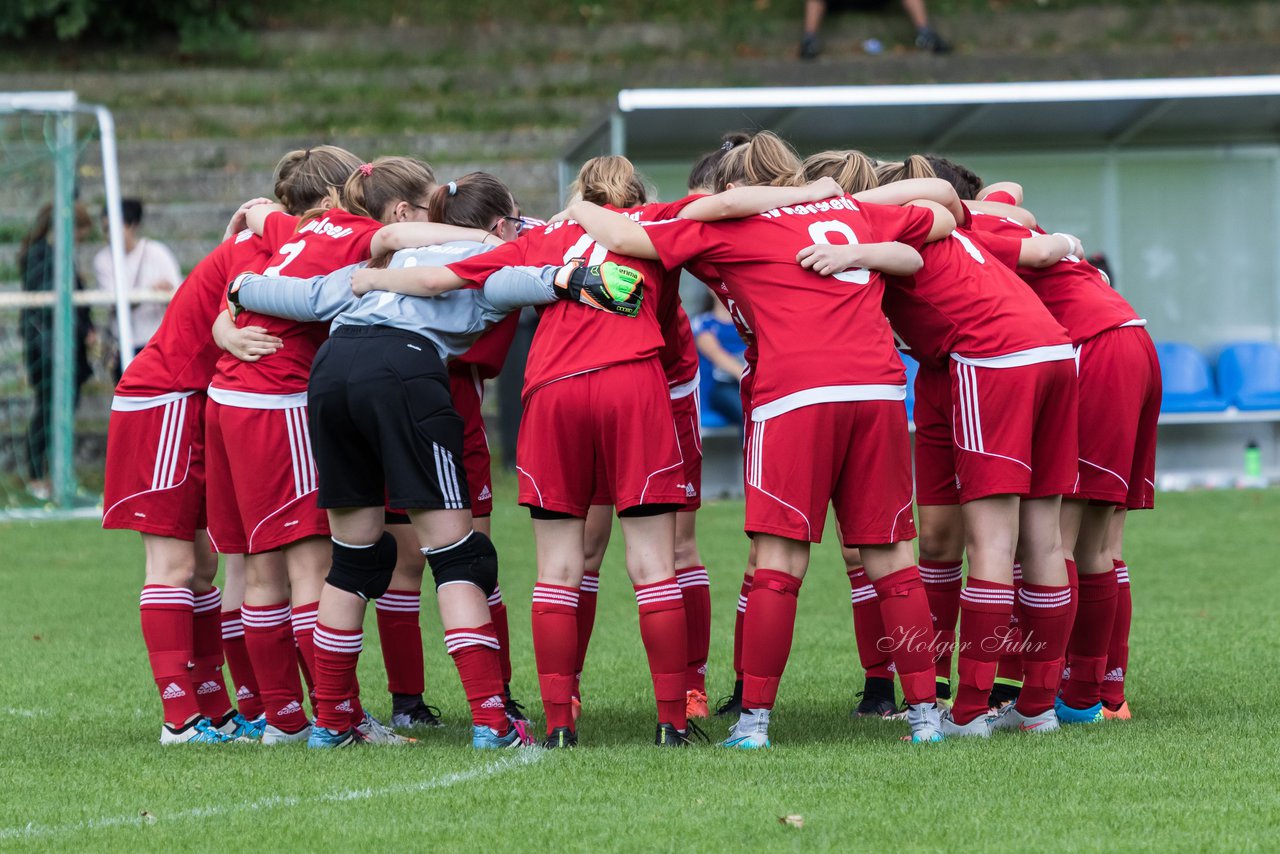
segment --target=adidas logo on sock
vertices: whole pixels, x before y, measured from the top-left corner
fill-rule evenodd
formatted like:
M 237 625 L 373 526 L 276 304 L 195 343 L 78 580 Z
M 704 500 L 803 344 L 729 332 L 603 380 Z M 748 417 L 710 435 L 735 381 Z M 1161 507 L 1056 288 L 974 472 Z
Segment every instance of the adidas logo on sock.
M 1123 668 L 1118 667 L 1110 670 L 1105 674 L 1104 681 L 1123 682 L 1125 677 Z
M 198 687 L 197 692 L 198 695 L 204 695 L 218 692 L 220 690 L 220 686 L 215 681 L 205 681 Z
M 162 692 L 162 699 L 166 700 L 175 699 L 187 696 L 186 692 L 176 683 L 170 682 Z
M 242 700 L 254 697 L 253 692 L 245 686 L 240 686 L 236 693 L 237 700 Z
M 335 706 L 335 711 L 351 713 L 352 709 L 351 701 L 348 699 Z
M 707 672 L 707 667 L 705 663 L 696 669 L 696 672 L 701 675 L 705 675 Z
M 482 501 L 492 498 L 492 494 L 489 486 L 486 484 L 481 490 L 476 499 Z
M 297 701 L 291 701 L 277 712 L 277 715 L 282 716 L 296 714 L 302 711 L 301 704 Z
M 486 709 L 501 709 L 505 707 L 503 699 L 499 695 L 494 695 L 482 703 L 481 708 Z

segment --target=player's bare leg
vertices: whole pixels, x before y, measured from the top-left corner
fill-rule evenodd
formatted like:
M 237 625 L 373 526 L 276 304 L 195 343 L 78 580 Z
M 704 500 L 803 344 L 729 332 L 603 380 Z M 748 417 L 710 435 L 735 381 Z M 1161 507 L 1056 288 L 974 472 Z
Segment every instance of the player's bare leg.
M 918 544 L 920 573 L 930 605 L 935 633 L 935 676 L 939 701 L 950 701 L 952 694 L 950 681 L 963 582 L 962 570 L 965 540 L 964 518 L 959 504 L 918 506 L 919 528 Z

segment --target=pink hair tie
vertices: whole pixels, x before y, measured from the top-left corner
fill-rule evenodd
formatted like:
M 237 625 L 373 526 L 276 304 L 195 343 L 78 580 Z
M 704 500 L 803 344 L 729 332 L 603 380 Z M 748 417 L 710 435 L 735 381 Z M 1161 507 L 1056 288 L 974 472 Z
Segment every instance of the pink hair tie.
M 364 177 L 368 177 L 372 175 L 374 168 L 373 164 L 369 163 L 365 163 L 358 166 L 359 170 Z

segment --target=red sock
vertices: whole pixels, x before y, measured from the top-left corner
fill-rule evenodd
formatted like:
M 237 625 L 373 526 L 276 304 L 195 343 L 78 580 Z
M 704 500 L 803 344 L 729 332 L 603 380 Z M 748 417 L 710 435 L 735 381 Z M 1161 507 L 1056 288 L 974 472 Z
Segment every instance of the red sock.
M 488 604 L 491 620 L 500 646 L 499 653 L 499 661 L 503 686 L 509 685 L 512 677 L 512 671 L 510 653 L 510 641 L 507 608 L 503 601 L 500 587 L 496 585 L 493 594 L 488 597 Z
M 293 640 L 290 625 L 290 610 L 288 601 L 264 606 L 243 605 L 241 610 L 245 636 L 245 643 L 260 690 L 260 696 L 265 709 L 267 723 L 286 732 L 296 732 L 308 724 L 302 705 L 302 687 L 299 675 L 297 648 Z
M 1019 594 L 1022 611 L 1024 681 L 1017 702 L 1017 709 L 1022 715 L 1033 716 L 1052 708 L 1060 686 L 1063 664 L 1071 628 L 1072 594 L 1069 586 L 1036 585 L 1024 582 Z
M 402 589 L 388 591 L 375 602 L 378 631 L 387 678 L 387 690 L 392 694 L 421 695 L 425 688 L 422 633 L 420 623 L 421 591 Z
M 347 630 L 332 629 L 317 623 L 314 628 L 314 656 L 313 675 L 316 681 L 316 725 L 341 732 L 351 727 L 354 711 L 355 675 L 363 640 L 363 629 Z
M 1129 653 L 1129 637 L 1132 614 L 1132 604 L 1128 568 L 1122 560 L 1114 560 L 1117 583 L 1116 611 L 1108 649 L 1106 671 L 1101 694 L 1102 701 L 1111 709 L 1118 709 L 1125 701 L 1125 682 Z
M 748 570 L 744 574 L 737 605 L 735 620 L 733 654 L 733 664 L 736 681 L 741 682 L 744 678 L 744 674 L 742 662 L 743 640 L 743 630 L 748 599 L 753 583 L 753 574 Z
M 193 595 L 190 589 L 148 584 L 141 589 L 140 612 L 143 640 L 147 649 L 154 680 L 161 695 L 165 723 L 178 728 L 201 714 L 189 669 L 193 655 Z
M 994 683 L 1020 689 L 1022 684 L 1022 651 L 1021 605 L 1016 595 L 1022 584 L 1021 563 L 1014 563 L 1013 573 L 1015 596 L 1005 643 L 1001 647 Z
M 854 632 L 858 657 L 866 677 L 892 680 L 894 676 L 892 656 L 882 643 L 885 636 L 885 628 L 875 587 L 867 577 L 864 569 L 860 567 L 846 572 L 850 585 Z
M 599 585 L 599 571 L 586 571 L 580 587 L 576 614 L 577 628 L 577 647 L 574 674 L 573 696 L 580 697 L 580 681 L 583 670 L 588 647 L 593 630 L 595 618 Z
M 317 681 L 315 659 L 314 632 L 316 624 L 319 600 L 293 607 L 291 613 L 291 626 L 293 638 L 303 662 L 305 669 L 311 676 L 313 681 Z
M 241 714 L 248 719 L 255 719 L 265 712 L 260 696 L 256 677 L 245 645 L 245 634 L 242 622 L 240 608 L 222 612 L 221 617 L 222 644 L 225 658 L 236 689 L 236 703 Z
M 957 724 L 965 725 L 986 712 L 1004 634 L 1007 630 L 1013 605 L 1014 586 L 974 578 L 971 574 L 961 594 L 958 657 L 958 686 L 952 713 Z
M 792 643 L 800 580 L 786 573 L 767 569 L 757 569 L 754 574 L 743 630 L 743 709 L 771 709 L 776 699 L 779 683 L 787 662 Z
M 640 633 L 646 651 L 653 683 L 659 722 L 673 725 L 679 730 L 687 729 L 686 706 L 686 670 L 689 659 L 687 651 L 687 626 L 683 594 L 679 585 L 674 577 L 658 582 L 634 586 L 638 606 Z
M 1107 657 L 1117 605 L 1117 577 L 1113 567 L 1102 573 L 1079 575 L 1079 602 L 1068 645 L 1068 659 L 1072 675 L 1063 688 L 1062 697 L 1064 703 L 1072 708 L 1085 709 L 1101 701 L 1101 690 L 1107 668 Z
M 699 691 L 706 694 L 705 678 L 710 639 L 710 628 L 711 610 L 709 577 L 705 566 L 693 566 L 676 570 L 676 579 L 683 597 L 687 633 L 686 638 L 687 653 L 689 658 L 686 670 L 686 691 Z
M 498 735 L 506 735 L 509 725 L 505 712 L 499 652 L 500 644 L 493 623 L 481 627 L 447 630 L 444 635 L 446 651 L 454 659 L 471 711 L 473 724 L 491 727 Z
M 892 657 L 906 703 L 911 705 L 936 702 L 936 686 L 934 664 L 934 633 L 928 600 L 917 566 L 908 566 L 872 582 L 878 598 L 886 637 L 892 640 Z
M 571 709 L 571 702 L 576 683 L 575 674 L 579 659 L 578 644 L 580 625 L 578 618 L 579 592 L 576 588 L 539 582 L 534 585 L 532 607 L 532 633 L 536 665 L 546 721 L 548 736 L 557 727 L 574 727 Z
M 935 677 L 938 682 L 949 683 L 951 676 L 963 581 L 961 561 L 935 561 L 920 559 L 919 570 L 929 604 L 935 636 Z
M 201 715 L 218 721 L 235 709 L 228 695 L 223 672 L 223 652 L 221 638 L 221 591 L 214 586 L 210 591 L 195 597 L 193 612 L 193 649 L 191 678 L 196 690 L 196 695 Z

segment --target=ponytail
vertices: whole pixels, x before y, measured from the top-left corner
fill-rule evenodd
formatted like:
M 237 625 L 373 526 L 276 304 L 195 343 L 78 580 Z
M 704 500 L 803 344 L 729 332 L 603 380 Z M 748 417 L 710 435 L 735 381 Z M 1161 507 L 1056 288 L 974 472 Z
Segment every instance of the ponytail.
M 570 189 L 570 195 L 576 195 L 588 202 L 620 208 L 632 208 L 646 203 L 650 196 L 649 189 L 628 158 L 616 155 L 595 157 L 584 163 Z

